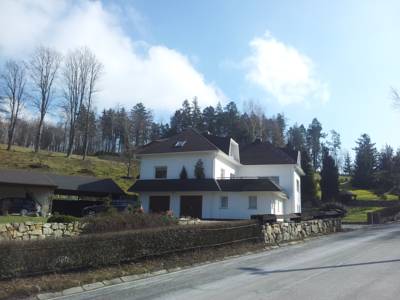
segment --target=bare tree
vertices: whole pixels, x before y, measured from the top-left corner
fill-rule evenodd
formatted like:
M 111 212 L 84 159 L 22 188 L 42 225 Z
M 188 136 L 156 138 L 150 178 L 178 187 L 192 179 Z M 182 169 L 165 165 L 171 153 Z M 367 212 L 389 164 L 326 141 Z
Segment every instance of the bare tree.
M 1 75 L 1 85 L 3 94 L 0 98 L 6 106 L 7 113 L 9 114 L 9 122 L 7 132 L 7 150 L 10 150 L 13 142 L 14 133 L 18 118 L 20 112 L 27 97 L 25 88 L 26 84 L 26 71 L 25 67 L 23 63 L 12 60 L 8 60 L 5 64 L 4 69 Z
M 88 149 L 89 131 L 90 114 L 92 109 L 93 103 L 93 99 L 94 95 L 97 91 L 97 87 L 98 81 L 101 75 L 103 70 L 103 65 L 90 50 L 85 49 L 85 55 L 84 59 L 85 59 L 84 63 L 87 64 L 88 72 L 88 89 L 86 98 L 84 104 L 86 106 L 86 110 L 84 134 L 84 140 L 83 161 L 86 158 Z
M 38 110 L 39 114 L 39 120 L 34 145 L 35 152 L 39 152 L 40 148 L 44 119 L 51 104 L 54 88 L 54 84 L 62 59 L 60 54 L 55 50 L 45 47 L 38 47 L 31 58 L 29 65 L 30 76 L 31 76 L 34 87 L 37 93 L 37 97 L 34 98 L 33 103 L 34 108 Z
M 391 94 L 393 101 L 393 103 L 394 107 L 400 110 L 400 94 L 398 90 L 394 88 L 391 88 Z
M 93 96 L 96 92 L 97 83 L 102 70 L 102 66 L 93 53 L 87 48 L 80 48 L 69 53 L 66 58 L 63 72 L 64 82 L 64 97 L 65 101 L 63 106 L 68 111 L 69 125 L 69 132 L 67 152 L 67 158 L 73 153 L 77 121 L 84 105 L 88 114 L 87 119 L 88 122 L 93 99 Z M 86 133 L 85 151 L 87 151 L 87 147 L 88 123 L 87 125 Z

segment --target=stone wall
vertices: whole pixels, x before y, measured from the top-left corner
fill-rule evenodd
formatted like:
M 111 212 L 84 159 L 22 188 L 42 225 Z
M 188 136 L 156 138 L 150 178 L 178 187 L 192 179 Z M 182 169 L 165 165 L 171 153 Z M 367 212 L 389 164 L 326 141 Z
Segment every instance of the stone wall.
M 74 236 L 80 234 L 83 226 L 79 222 L 69 223 L 53 223 L 31 222 L 28 221 L 23 223 L 12 223 L 0 224 L 0 241 L 5 240 L 28 240 L 43 239 L 49 237 L 67 237 Z
M 287 223 L 286 222 L 273 224 L 268 224 L 262 225 L 262 230 L 264 238 L 265 244 L 270 245 L 276 245 L 282 243 L 299 240 L 309 237 L 331 233 L 341 231 L 341 218 L 335 219 L 329 219 L 304 221 L 297 223 L 293 222 Z

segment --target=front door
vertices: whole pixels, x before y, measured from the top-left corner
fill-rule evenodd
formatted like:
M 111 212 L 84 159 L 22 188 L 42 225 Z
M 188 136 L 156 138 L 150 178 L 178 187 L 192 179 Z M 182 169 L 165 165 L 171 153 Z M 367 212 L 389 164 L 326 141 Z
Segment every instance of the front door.
M 202 196 L 181 196 L 180 201 L 180 215 L 183 217 L 189 217 L 202 219 Z
M 160 213 L 168 211 L 170 208 L 170 197 L 168 196 L 150 196 L 149 211 L 151 213 Z

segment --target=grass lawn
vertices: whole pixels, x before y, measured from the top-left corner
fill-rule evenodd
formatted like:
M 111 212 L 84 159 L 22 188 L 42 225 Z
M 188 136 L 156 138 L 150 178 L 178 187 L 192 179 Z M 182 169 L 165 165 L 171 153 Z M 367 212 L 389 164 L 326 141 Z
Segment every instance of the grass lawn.
M 385 199 L 376 194 L 372 191 L 371 190 L 357 189 L 352 189 L 351 192 L 357 195 L 357 200 L 385 200 L 390 201 L 395 200 L 399 200 L 398 196 L 397 195 L 389 194 L 385 194 Z
M 349 208 L 348 212 L 345 218 L 343 218 L 343 222 L 356 223 L 366 223 L 367 221 L 367 213 L 382 209 L 382 207 L 353 207 Z
M 67 159 L 64 153 L 42 151 L 39 153 L 35 153 L 29 148 L 13 146 L 11 151 L 6 151 L 5 145 L 0 145 L 0 168 L 33 170 L 37 171 L 52 172 L 65 175 L 86 175 L 95 176 L 101 178 L 111 178 L 115 180 L 125 192 L 133 183 L 133 179 L 129 180 L 123 178 L 126 174 L 126 166 L 122 161 L 118 161 L 118 157 L 111 159 L 107 159 L 91 156 L 84 161 L 83 161 L 81 156 L 73 155 Z M 135 177 L 136 173 L 133 169 L 133 176 Z
M 12 215 L 8 215 L 6 216 L 0 216 L 0 224 L 9 223 L 14 223 L 12 222 L 19 223 L 29 221 L 40 222 L 44 222 L 48 219 L 45 217 L 38 217 L 22 216 Z

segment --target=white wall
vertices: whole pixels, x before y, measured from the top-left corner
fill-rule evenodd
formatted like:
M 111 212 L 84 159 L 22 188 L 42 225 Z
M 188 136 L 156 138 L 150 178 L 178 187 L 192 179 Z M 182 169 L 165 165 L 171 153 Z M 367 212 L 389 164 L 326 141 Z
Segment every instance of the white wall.
M 213 161 L 214 153 L 194 152 L 191 153 L 187 153 L 161 154 L 154 156 L 145 156 L 141 157 L 140 166 L 140 179 L 155 179 L 155 167 L 163 166 L 167 166 L 167 179 L 178 179 L 183 166 L 185 166 L 189 178 L 194 178 L 194 169 L 195 165 L 199 159 L 202 159 L 204 165 L 205 177 L 210 179 L 213 175 Z
M 217 155 L 214 161 L 214 178 L 220 178 L 221 176 L 221 169 L 225 169 L 225 178 L 229 179 L 230 178 L 230 174 L 236 175 L 237 171 L 236 170 L 238 166 L 238 165 L 232 162 L 225 158 L 221 155 Z
M 294 178 L 296 173 L 294 165 L 288 165 L 242 165 L 238 170 L 237 176 L 249 177 L 256 176 L 263 176 L 267 177 L 278 176 L 279 178 L 279 184 L 283 189 L 283 190 L 288 196 L 289 202 L 284 204 L 284 213 L 286 214 L 295 212 L 294 208 L 295 206 L 295 183 Z
M 283 214 L 283 212 L 278 209 L 284 207 L 284 202 L 277 193 L 271 192 L 229 192 L 225 193 L 221 192 L 173 192 L 167 193 L 158 192 L 156 193 L 141 193 L 140 198 L 144 210 L 147 214 L 149 211 L 149 200 L 150 196 L 162 195 L 166 196 L 170 196 L 170 208 L 173 212 L 175 216 L 180 217 L 180 197 L 184 195 L 203 195 L 202 210 L 202 217 L 205 219 L 250 219 L 250 216 L 256 214 L 269 214 L 273 213 L 278 214 Z M 249 202 L 248 200 L 249 196 L 257 196 L 257 209 L 248 209 Z M 220 208 L 220 200 L 221 196 L 228 196 L 228 208 L 226 209 Z

